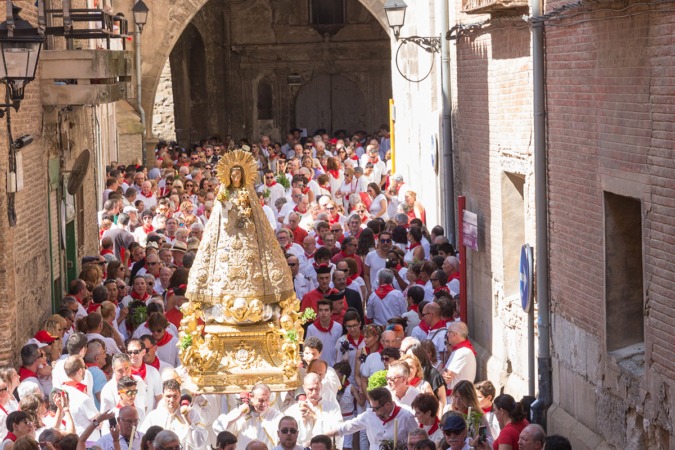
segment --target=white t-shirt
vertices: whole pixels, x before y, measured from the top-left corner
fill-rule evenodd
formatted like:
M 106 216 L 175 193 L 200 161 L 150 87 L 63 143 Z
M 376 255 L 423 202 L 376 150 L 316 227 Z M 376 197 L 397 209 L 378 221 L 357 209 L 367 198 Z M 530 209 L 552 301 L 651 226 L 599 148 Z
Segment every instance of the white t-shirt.
M 385 268 L 386 263 L 386 259 L 379 256 L 375 249 L 367 254 L 363 264 L 369 266 L 370 270 L 369 276 L 370 276 L 371 287 L 372 291 L 376 289 L 378 285 L 377 274 L 381 269 Z
M 471 349 L 467 348 L 460 348 L 454 351 L 453 351 L 445 366 L 447 371 L 450 371 L 458 375 L 451 381 L 453 382 L 447 383 L 447 387 L 452 390 L 459 381 L 466 380 L 473 383 L 475 381 L 476 373 L 476 358 Z
M 382 209 L 381 205 L 381 201 L 384 200 L 386 205 L 386 199 L 385 195 L 381 193 L 373 199 L 370 207 L 369 212 L 374 216 L 380 213 Z M 388 214 L 385 209 L 385 213 L 380 216 L 383 220 L 387 220 L 389 218 Z

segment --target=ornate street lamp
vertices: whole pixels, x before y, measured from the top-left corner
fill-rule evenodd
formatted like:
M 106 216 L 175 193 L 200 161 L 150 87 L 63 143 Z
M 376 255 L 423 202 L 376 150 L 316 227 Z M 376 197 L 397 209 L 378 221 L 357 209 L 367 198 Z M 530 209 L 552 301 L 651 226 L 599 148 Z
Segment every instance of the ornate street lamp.
M 39 34 L 38 29 L 34 28 L 30 23 L 19 16 L 21 8 L 14 6 L 8 1 L 12 9 L 12 15 L 4 22 L 0 23 L 0 81 L 6 85 L 11 105 L 0 105 L 4 107 L 12 106 L 18 111 L 20 101 L 24 98 L 25 85 L 34 80 L 41 49 L 45 38 Z
M 405 22 L 405 16 L 407 5 L 403 0 L 387 0 L 384 6 L 384 8 L 389 26 L 393 31 L 396 39 L 398 40 L 401 28 L 402 28 Z
M 147 23 L 148 13 L 149 13 L 149 9 L 146 4 L 142 0 L 138 0 L 135 4 L 132 9 L 134 20 L 139 29 L 139 32 L 142 33 L 144 25 Z
M 397 41 L 401 40 L 401 45 L 411 42 L 419 46 L 429 53 L 439 53 L 441 45 L 440 37 L 422 37 L 418 36 L 400 37 L 400 31 L 405 22 L 405 17 L 407 6 L 403 0 L 387 0 L 384 6 L 387 20 L 389 25 L 392 30 Z

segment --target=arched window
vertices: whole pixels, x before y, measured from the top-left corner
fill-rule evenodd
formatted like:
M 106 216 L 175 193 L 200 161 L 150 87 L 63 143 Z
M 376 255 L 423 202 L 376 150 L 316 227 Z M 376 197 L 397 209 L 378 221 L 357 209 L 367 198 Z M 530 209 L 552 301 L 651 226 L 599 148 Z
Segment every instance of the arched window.
M 310 22 L 313 25 L 345 25 L 345 0 L 309 0 Z
M 269 120 L 273 119 L 273 91 L 271 81 L 264 79 L 258 83 L 257 92 L 257 102 L 258 120 Z

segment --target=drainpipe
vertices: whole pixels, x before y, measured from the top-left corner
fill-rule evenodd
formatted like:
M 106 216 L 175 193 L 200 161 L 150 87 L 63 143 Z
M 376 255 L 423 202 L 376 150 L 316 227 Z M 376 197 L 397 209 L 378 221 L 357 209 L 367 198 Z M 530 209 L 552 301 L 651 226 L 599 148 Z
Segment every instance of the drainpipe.
M 441 42 L 442 114 L 442 126 L 443 164 L 441 186 L 442 207 L 445 207 L 444 214 L 445 234 L 453 245 L 457 247 L 455 219 L 455 203 L 452 137 L 452 103 L 451 74 L 450 43 L 446 37 L 446 33 L 450 28 L 449 10 L 447 1 L 436 2 L 438 6 L 438 15 L 440 16 Z
M 531 407 L 532 421 L 546 427 L 546 413 L 552 402 L 552 384 L 550 342 L 550 316 L 548 270 L 547 169 L 545 91 L 544 62 L 544 21 L 535 19 L 532 23 L 533 104 L 534 160 L 536 224 L 536 298 L 538 306 L 538 325 L 539 329 L 538 348 L 538 380 L 539 396 Z M 539 18 L 542 14 L 542 0 L 530 0 L 531 18 Z
M 147 167 L 146 140 L 146 119 L 145 112 L 142 106 L 142 70 L 141 63 L 142 65 L 141 50 L 141 32 L 139 26 L 135 24 L 134 48 L 136 64 L 137 108 L 140 116 L 140 120 L 143 127 L 142 136 L 142 162 L 144 167 Z

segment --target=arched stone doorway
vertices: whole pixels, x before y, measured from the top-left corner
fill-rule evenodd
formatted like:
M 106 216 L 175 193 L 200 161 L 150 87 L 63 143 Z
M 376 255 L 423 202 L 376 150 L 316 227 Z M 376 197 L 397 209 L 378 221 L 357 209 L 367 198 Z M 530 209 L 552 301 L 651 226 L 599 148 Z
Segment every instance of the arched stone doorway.
M 290 75 L 299 75 L 305 83 L 320 73 L 364 72 L 373 74 L 364 87 L 362 74 L 352 77 L 363 90 L 366 105 L 373 103 L 381 107 L 379 111 L 371 112 L 366 111 L 364 127 L 375 127 L 386 118 L 386 98 L 391 97 L 390 46 L 383 8 L 384 0 L 345 0 L 345 16 L 351 27 L 347 34 L 339 28 L 302 26 L 310 15 L 312 0 L 221 0 L 208 2 L 208 0 L 155 0 L 152 13 L 143 35 L 143 105 L 151 128 L 155 95 L 162 69 L 183 32 L 196 16 L 216 18 L 223 21 L 221 27 L 205 19 L 197 27 L 206 49 L 207 97 L 203 110 L 210 109 L 208 120 L 198 120 L 199 125 L 206 125 L 205 133 L 230 133 L 236 137 L 245 135 L 252 136 L 263 131 L 281 134 L 290 126 L 295 126 L 295 98 L 301 87 L 290 84 Z M 284 39 L 293 41 L 312 58 L 299 58 L 283 44 Z M 273 121 L 257 114 L 261 106 L 270 107 L 274 113 Z M 234 92 L 239 98 L 238 105 L 222 105 L 223 99 L 232 98 Z M 226 51 L 221 59 L 214 58 L 211 49 L 219 46 Z M 249 42 L 227 39 L 239 33 L 249 35 Z M 260 103 L 259 94 L 269 92 L 271 86 L 272 98 Z M 219 14 L 203 14 L 203 8 L 215 8 Z M 348 46 L 363 41 L 367 48 L 355 49 Z M 369 21 L 379 26 L 374 30 L 366 25 Z M 268 85 L 260 90 L 258 84 L 262 81 Z M 176 128 L 186 128 L 177 124 Z M 352 59 L 343 56 L 352 55 Z
M 354 132 L 367 124 L 366 109 L 363 92 L 356 83 L 350 80 L 346 76 L 339 74 L 322 74 L 313 78 L 303 86 L 297 96 L 295 104 L 295 126 L 311 133 L 320 128 L 326 128 L 332 131 L 343 129 Z

